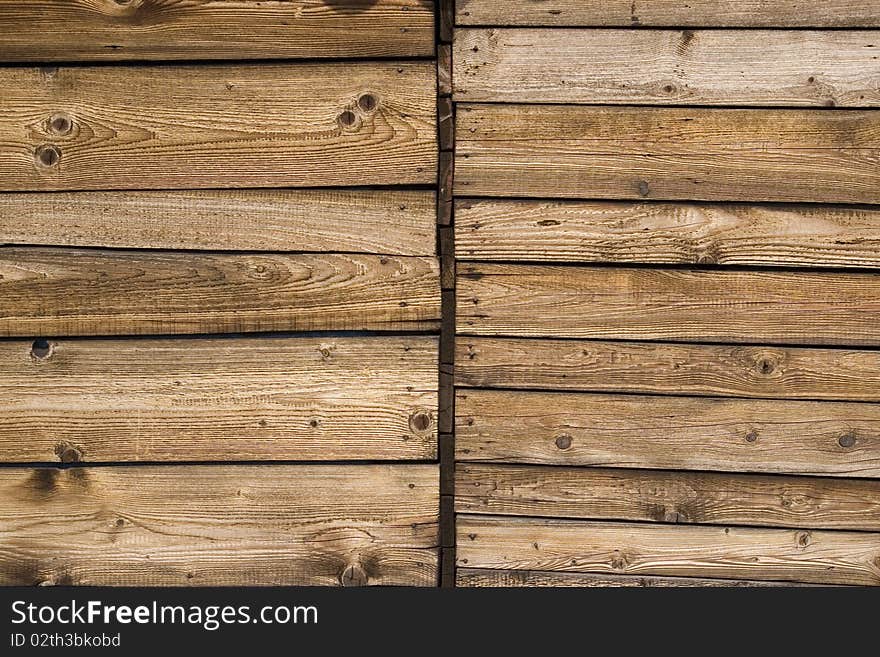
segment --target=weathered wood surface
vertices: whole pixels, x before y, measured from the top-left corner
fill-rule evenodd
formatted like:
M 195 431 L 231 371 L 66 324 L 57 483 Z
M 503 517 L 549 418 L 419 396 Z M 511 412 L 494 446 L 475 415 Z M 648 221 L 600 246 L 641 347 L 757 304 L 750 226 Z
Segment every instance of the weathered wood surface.
M 751 475 L 598 468 L 530 466 L 460 463 L 456 469 L 455 492 L 456 512 L 463 513 L 660 522 L 671 523 L 748 525 L 807 529 L 880 530 L 880 480 Z
M 430 56 L 434 53 L 433 0 L 302 0 L 295 3 L 251 0 L 39 0 L 0 0 L 0 61 L 132 60 L 355 57 L 392 56 Z
M 828 0 L 824 2 L 806 2 L 800 0 L 642 0 L 547 0 L 540 2 L 525 0 L 456 0 L 456 22 L 461 25 L 585 26 L 620 26 L 629 27 L 652 26 L 734 27 L 880 27 L 880 4 L 875 0 Z
M 342 584 L 435 585 L 437 568 L 437 466 L 429 465 L 352 465 L 124 467 L 57 469 L 6 468 L 0 471 L 0 585 L 152 585 L 195 586 L 218 585 L 337 585 Z
M 873 31 L 695 30 L 484 29 L 459 29 L 455 43 L 455 97 L 459 101 L 478 102 L 621 104 L 751 106 L 820 106 L 873 107 L 880 105 L 880 90 L 877 85 L 879 40 Z
M 0 341 L 0 462 L 244 461 L 249 460 L 320 461 L 434 459 L 437 453 L 437 338 L 432 336 L 384 337 L 321 337 L 206 339 L 51 340 L 45 345 L 19 341 Z
M 880 325 L 875 321 L 880 308 L 880 279 L 875 274 L 859 273 L 617 268 L 480 263 L 459 263 L 457 270 L 457 331 L 480 335 L 499 335 L 765 343 L 868 345 L 880 345 Z
M 531 392 L 487 390 L 463 390 L 456 397 L 456 456 L 463 461 L 603 466 L 627 468 L 672 469 L 868 477 L 880 478 L 880 405 L 869 403 L 789 401 L 653 396 Z
M 597 392 L 628 392 L 658 394 L 880 402 L 880 352 L 872 350 L 805 348 L 739 345 L 712 345 L 611 341 L 472 337 L 458 337 L 456 344 L 456 385 L 463 387 L 490 387 Z
M 880 210 L 857 206 L 720 204 L 652 202 L 502 200 L 492 199 L 463 199 L 456 202 L 456 255 L 461 260 L 568 262 L 749 265 L 759 266 L 880 267 Z
M 681 577 L 665 577 L 561 572 L 539 571 L 500 570 L 469 568 L 458 568 L 456 572 L 456 587 L 568 587 L 587 588 L 626 587 L 630 588 L 709 587 L 762 587 L 795 586 L 793 582 L 764 582 L 752 580 L 734 580 Z
M 435 251 L 435 199 L 431 191 L 375 190 L 276 189 L 272 190 L 230 190 L 16 193 L 0 194 L 0 243 L 127 248 L 259 251 L 356 252 L 407 255 L 433 255 Z
M 880 202 L 880 113 L 860 110 L 672 108 L 654 107 L 594 107 L 562 105 L 472 104 L 459 104 L 456 113 L 457 152 L 455 186 L 457 195 L 573 198 L 874 203 Z
M 249 254 L 82 250 L 21 247 L 0 248 L 0 336 L 196 333 L 224 333 L 266 331 L 435 329 L 440 316 L 439 270 L 436 258 L 422 257 L 332 254 Z
M 0 191 L 227 187 L 286 187 L 403 184 L 433 184 L 436 179 L 436 65 L 431 62 L 375 62 L 139 67 L 136 76 L 126 67 L 0 68 L 0 143 L 4 143 L 4 156 L 0 161 Z
M 603 574 L 674 576 L 794 581 L 823 584 L 880 585 L 880 534 L 864 532 L 819 531 L 755 528 L 657 525 L 644 523 L 616 523 L 459 515 L 457 532 L 457 565 L 472 568 L 574 572 L 592 572 Z

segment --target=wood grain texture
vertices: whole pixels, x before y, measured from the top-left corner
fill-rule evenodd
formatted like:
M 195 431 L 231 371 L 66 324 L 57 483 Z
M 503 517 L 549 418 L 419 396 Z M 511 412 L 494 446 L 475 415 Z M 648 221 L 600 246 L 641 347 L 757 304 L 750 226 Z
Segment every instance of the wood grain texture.
M 273 337 L 221 339 L 52 340 L 42 353 L 29 342 L 3 341 L 0 345 L 0 462 L 83 461 L 87 462 L 301 460 L 318 461 L 435 459 L 437 452 L 437 338 L 432 336 L 384 337 Z
M 305 0 L 267 3 L 254 0 L 33 0 L 1 0 L 0 5 L 0 61 L 132 60 L 359 57 L 386 56 L 429 56 L 433 54 L 433 0 Z
M 599 574 L 648 575 L 793 581 L 822 584 L 880 585 L 880 533 L 753 528 L 655 525 L 643 523 L 616 523 L 459 515 L 458 519 L 457 565 L 473 568 L 575 572 L 594 572 Z
M 456 0 L 457 24 L 464 25 L 584 26 L 613 26 L 776 27 L 880 27 L 880 4 L 875 0 L 829 0 L 821 3 L 798 0 L 650 0 L 545 0 L 538 2 L 527 0 Z
M 480 335 L 500 335 L 797 344 L 880 345 L 880 328 L 874 318 L 880 310 L 880 278 L 871 273 L 854 273 L 616 268 L 480 263 L 459 263 L 457 270 L 457 331 Z
M 507 465 L 460 463 L 456 469 L 455 490 L 455 511 L 462 513 L 701 524 L 730 524 L 807 529 L 880 530 L 880 481 L 826 478 L 680 472 L 645 470 Z
M 458 337 L 456 344 L 456 385 L 464 387 L 491 387 L 598 392 L 626 392 L 659 394 L 880 402 L 880 353 L 872 350 L 804 348 L 739 345 L 709 345 L 612 341 L 472 337 Z
M 0 161 L 0 191 L 236 187 L 287 187 L 404 184 L 433 184 L 436 179 L 436 65 L 432 62 L 380 62 L 309 64 L 284 64 L 139 67 L 135 79 L 127 67 L 0 68 L 0 139 L 5 155 Z
M 456 456 L 463 461 L 601 466 L 631 468 L 801 474 L 879 478 L 880 474 L 880 405 L 867 403 L 789 401 L 625 395 L 613 395 L 482 390 L 459 391 L 456 398 Z
M 799 584 L 789 582 L 764 582 L 752 580 L 734 580 L 680 577 L 665 577 L 541 571 L 500 570 L 468 568 L 457 568 L 456 573 L 456 587 L 555 587 L 582 588 L 634 588 L 725 587 L 767 587 L 794 586 Z
M 184 586 L 338 585 L 342 582 L 387 585 L 435 585 L 437 569 L 437 466 L 416 465 L 115 467 L 56 469 L 6 468 L 0 472 L 0 585 Z
M 880 210 L 856 206 L 718 204 L 650 202 L 498 200 L 492 199 L 469 199 L 456 201 L 456 253 L 460 260 L 567 262 L 587 262 L 846 267 L 877 268 L 880 264 Z
M 457 30 L 455 45 L 455 99 L 472 102 L 620 104 L 750 106 L 824 106 L 875 107 L 880 105 L 877 52 L 880 43 L 874 31 L 695 30 L 569 29 L 515 29 L 481 28 Z
M 368 190 L 277 189 L 273 190 L 211 190 L 177 191 L 15 193 L 0 194 L 0 244 L 58 245 L 125 248 L 261 251 L 356 252 L 407 255 L 435 255 L 435 199 L 432 191 Z
M 455 185 L 457 195 L 571 198 L 869 203 L 880 203 L 880 113 L 860 110 L 671 108 L 655 107 L 591 107 L 566 105 L 460 104 L 456 112 L 457 155 Z
M 311 254 L 300 255 L 117 251 L 8 247 L 0 249 L 0 336 L 196 333 L 225 333 L 268 331 L 435 329 L 440 316 L 439 268 L 436 258 L 367 255 Z

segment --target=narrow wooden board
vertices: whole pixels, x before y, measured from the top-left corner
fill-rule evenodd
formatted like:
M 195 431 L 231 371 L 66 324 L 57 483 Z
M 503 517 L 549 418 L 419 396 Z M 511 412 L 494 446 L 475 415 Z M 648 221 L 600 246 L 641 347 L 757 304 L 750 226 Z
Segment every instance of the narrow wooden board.
M 880 92 L 876 83 L 880 42 L 873 31 L 695 30 L 569 29 L 477 29 L 459 29 L 455 42 L 455 96 L 458 101 L 488 102 L 753 106 L 824 106 L 875 107 L 880 105 Z
M 468 199 L 456 201 L 456 251 L 459 260 L 570 262 L 749 265 L 756 266 L 880 267 L 880 210 L 857 206 L 720 204 L 652 202 L 499 200 L 493 199 Z
M 404 330 L 436 328 L 440 315 L 439 267 L 436 258 L 367 255 L 321 254 L 300 255 L 117 251 L 8 247 L 0 250 L 0 336 L 196 333 L 225 333 L 270 331 L 349 330 Z
M 34 1 L 0 0 L 0 61 L 149 60 L 205 59 L 431 56 L 433 52 L 433 0 L 301 0 L 295 3 L 268 3 L 257 0 L 123 0 L 95 2 L 91 0 L 44 0 Z
M 136 77 L 128 67 L 0 68 L 0 138 L 5 155 L 0 161 L 0 191 L 225 187 L 286 187 L 406 184 L 435 184 L 437 172 L 436 131 L 436 65 L 432 62 L 373 61 L 312 64 L 284 64 L 138 67 Z
M 612 395 L 483 390 L 463 390 L 456 396 L 456 456 L 463 461 L 573 465 L 660 469 L 803 474 L 880 478 L 880 405 L 867 403 L 752 400 L 658 396 Z
M 218 586 L 379 584 L 435 586 L 437 573 L 438 467 L 427 465 L 164 466 L 57 469 L 5 468 L 0 472 L 0 585 Z
M 564 105 L 459 104 L 456 113 L 457 155 L 455 185 L 457 195 L 533 197 L 734 201 L 771 201 L 865 203 L 880 203 L 880 113 L 860 110 L 671 108 L 655 107 L 592 107 Z
M 586 26 L 617 26 L 774 27 L 880 27 L 880 7 L 876 0 L 829 0 L 819 3 L 799 0 L 641 0 L 544 0 L 540 2 L 525 0 L 456 0 L 457 23 L 461 25 Z
M 592 588 L 622 587 L 633 588 L 725 587 L 769 587 L 794 586 L 799 584 L 788 582 L 764 582 L 752 580 L 733 580 L 679 577 L 666 577 L 557 572 L 547 571 L 530 571 L 457 568 L 456 573 L 456 587 L 551 587 Z
M 437 338 L 432 336 L 384 337 L 303 337 L 92 340 L 52 340 L 40 351 L 29 341 L 0 341 L 0 462 L 87 461 L 91 462 L 299 460 L 315 461 L 436 459 L 437 450 Z
M 456 385 L 464 387 L 490 387 L 597 392 L 627 392 L 657 394 L 880 402 L 880 352 L 873 350 L 831 349 L 736 345 L 714 345 L 581 340 L 459 337 L 456 344 Z
M 615 523 L 458 515 L 457 565 L 473 568 L 573 572 L 593 572 L 601 574 L 646 575 L 793 581 L 822 584 L 880 585 L 880 533 L 752 528 L 656 525 L 644 523 Z
M 724 524 L 813 529 L 836 529 L 880 532 L 880 480 L 873 480 L 680 472 L 645 470 L 459 463 L 456 469 L 455 509 L 461 513 L 700 524 Z
M 435 255 L 435 194 L 429 191 L 371 190 L 276 189 L 272 190 L 205 190 L 183 191 L 15 193 L 0 194 L 0 244 L 58 245 L 127 248 L 262 251 L 353 252 L 407 255 Z
M 470 334 L 763 343 L 867 345 L 880 345 L 880 326 L 875 319 L 880 310 L 880 278 L 871 273 L 854 273 L 618 268 L 459 263 L 457 269 L 457 331 Z

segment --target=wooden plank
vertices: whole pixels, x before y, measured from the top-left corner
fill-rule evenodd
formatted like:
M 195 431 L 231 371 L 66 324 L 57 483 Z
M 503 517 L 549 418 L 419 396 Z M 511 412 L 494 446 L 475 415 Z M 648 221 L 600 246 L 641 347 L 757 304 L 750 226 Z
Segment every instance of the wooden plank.
M 247 254 L 85 250 L 17 247 L 0 248 L 0 336 L 138 334 L 334 330 L 407 330 L 436 328 L 440 315 L 439 267 L 436 258 L 334 254 Z
M 681 577 L 664 577 L 540 571 L 500 570 L 463 568 L 457 568 L 456 573 L 456 587 L 552 587 L 591 588 L 622 587 L 633 588 L 726 587 L 773 587 L 798 585 L 791 582 L 764 582 L 752 580 L 733 580 Z
M 880 344 L 880 328 L 874 318 L 880 310 L 880 278 L 871 273 L 657 269 L 459 263 L 457 269 L 457 331 L 481 335 L 503 335 L 762 343 L 872 345 Z
M 874 350 L 829 349 L 736 345 L 709 345 L 612 341 L 472 337 L 459 337 L 456 346 L 456 385 L 464 387 L 494 387 L 595 392 L 628 392 L 658 394 L 880 402 L 880 353 Z
M 241 586 L 370 584 L 435 586 L 437 570 L 437 466 L 425 465 L 312 465 L 108 467 L 63 469 L 6 468 L 0 471 L 0 585 L 177 586 L 237 585 Z
M 138 67 L 135 85 L 131 67 L 0 68 L 0 139 L 6 156 L 0 159 L 0 189 L 10 191 L 235 187 L 287 187 L 404 184 L 433 184 L 436 180 L 436 67 L 433 62 L 378 62 L 353 63 L 168 66 Z
M 456 242 L 459 260 L 567 262 L 591 262 L 776 266 L 860 267 L 877 268 L 880 264 L 880 210 L 857 206 L 718 204 L 652 202 L 562 201 L 474 199 L 456 201 Z
M 45 345 L 19 341 L 0 342 L 0 462 L 86 461 L 93 462 L 155 461 L 339 460 L 400 460 L 437 458 L 437 338 L 432 336 L 384 337 L 287 337 L 212 339 L 51 340 Z
M 325 251 L 418 255 L 435 255 L 435 197 L 431 191 L 371 190 L 276 189 L 272 190 L 204 190 L 182 191 L 14 193 L 0 194 L 0 244 L 57 245 L 126 248 L 231 250 L 242 251 Z
M 695 30 L 567 29 L 478 29 L 457 30 L 455 44 L 455 96 L 458 101 L 483 102 L 618 104 L 753 106 L 824 106 L 875 107 L 880 105 L 880 92 L 876 84 L 878 66 L 876 51 L 880 44 L 875 31 Z
M 352 57 L 429 56 L 433 54 L 433 0 L 300 0 L 295 3 L 267 3 L 256 0 L 150 0 L 146 2 L 94 2 L 90 0 L 42 0 L 34 1 L 0 0 L 0 61 L 141 60 Z
M 456 110 L 456 191 L 457 195 L 578 198 L 876 203 L 880 201 L 880 113 L 853 110 L 673 108 L 655 107 L 593 107 L 558 105 L 459 104 Z
M 784 27 L 880 27 L 880 4 L 875 0 L 830 0 L 820 3 L 797 0 L 649 0 L 547 0 L 538 3 L 525 0 L 456 0 L 457 23 L 463 25 L 599 26 L 605 26 Z
M 871 480 L 705 473 L 620 469 L 508 465 L 459 463 L 456 469 L 455 490 L 455 509 L 459 513 L 529 516 L 720 525 L 726 524 L 811 529 L 830 529 L 880 531 L 880 480 Z
M 583 394 L 485 390 L 459 391 L 456 398 L 456 456 L 463 461 L 573 465 L 660 469 L 802 474 L 880 478 L 880 405 L 867 403 L 754 400 L 657 396 Z
M 863 532 L 807 531 L 784 529 L 656 525 L 640 523 L 616 523 L 459 515 L 458 520 L 457 565 L 474 568 L 696 577 L 790 581 L 824 584 L 880 585 L 880 534 Z

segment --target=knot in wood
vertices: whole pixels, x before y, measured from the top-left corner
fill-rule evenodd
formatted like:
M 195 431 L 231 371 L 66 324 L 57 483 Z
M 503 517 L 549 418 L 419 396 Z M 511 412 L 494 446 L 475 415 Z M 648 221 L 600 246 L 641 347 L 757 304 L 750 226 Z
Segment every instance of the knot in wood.
M 51 167 L 57 164 L 61 157 L 61 152 L 59 148 L 52 144 L 41 144 L 35 150 L 35 158 L 39 165 L 46 167 Z
M 340 581 L 341 585 L 346 587 L 361 586 L 365 586 L 368 582 L 368 576 L 365 570 L 358 564 L 351 564 L 346 566 L 340 576 Z
M 68 442 L 60 442 L 55 449 L 55 453 L 59 458 L 61 462 L 66 463 L 80 462 L 82 459 L 82 453 L 80 449 Z
M 566 450 L 570 448 L 572 444 L 572 437 L 567 434 L 562 434 L 556 437 L 555 442 L 556 447 L 561 450 Z
M 856 438 L 855 433 L 851 431 L 843 435 L 838 439 L 838 443 L 840 447 L 845 448 L 850 448 L 854 446 L 856 442 Z
M 69 134 L 73 128 L 73 121 L 69 116 L 63 113 L 56 113 L 49 117 L 47 123 L 48 131 L 57 136 L 63 136 Z
M 360 109 L 365 112 L 372 112 L 378 107 L 378 101 L 376 96 L 370 93 L 366 93 L 358 97 L 357 104 Z
M 39 360 L 43 360 L 51 356 L 53 349 L 51 344 L 48 340 L 41 338 L 35 340 L 32 344 L 30 353 L 33 358 Z
M 357 115 L 353 111 L 349 110 L 345 110 L 340 114 L 338 118 L 338 122 L 341 127 L 345 129 L 354 128 L 357 122 Z
M 431 426 L 433 420 L 429 412 L 419 410 L 412 414 L 409 419 L 410 427 L 417 432 L 422 432 L 427 431 Z

